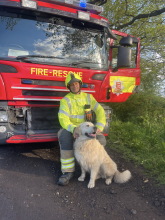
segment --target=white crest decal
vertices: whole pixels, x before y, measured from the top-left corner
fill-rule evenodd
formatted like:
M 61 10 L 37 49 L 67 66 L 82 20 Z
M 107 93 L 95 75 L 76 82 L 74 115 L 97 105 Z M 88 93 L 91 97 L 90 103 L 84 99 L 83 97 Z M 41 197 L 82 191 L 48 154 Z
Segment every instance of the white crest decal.
M 120 81 L 119 77 L 117 80 L 114 80 L 114 85 L 111 87 L 115 90 L 112 92 L 118 96 L 121 94 L 122 94 L 122 90 L 124 89 L 123 82 L 124 81 Z

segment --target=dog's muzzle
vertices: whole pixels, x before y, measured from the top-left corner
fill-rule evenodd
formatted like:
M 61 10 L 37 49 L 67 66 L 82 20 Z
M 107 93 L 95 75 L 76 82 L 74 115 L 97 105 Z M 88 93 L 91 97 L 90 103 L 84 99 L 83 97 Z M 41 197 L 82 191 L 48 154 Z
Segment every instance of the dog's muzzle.
M 93 127 L 93 131 L 94 129 L 93 133 L 85 133 L 85 134 L 88 138 L 92 138 L 90 139 L 96 138 L 96 135 L 97 127 Z

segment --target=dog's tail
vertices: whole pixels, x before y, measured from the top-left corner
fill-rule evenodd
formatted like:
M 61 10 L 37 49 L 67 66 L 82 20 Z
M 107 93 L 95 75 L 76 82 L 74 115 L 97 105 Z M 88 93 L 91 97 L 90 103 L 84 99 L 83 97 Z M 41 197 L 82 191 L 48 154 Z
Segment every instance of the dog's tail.
M 117 183 L 124 183 L 128 181 L 131 177 L 131 174 L 129 170 L 125 170 L 125 171 L 121 173 L 118 171 L 115 172 L 114 178 L 114 182 Z

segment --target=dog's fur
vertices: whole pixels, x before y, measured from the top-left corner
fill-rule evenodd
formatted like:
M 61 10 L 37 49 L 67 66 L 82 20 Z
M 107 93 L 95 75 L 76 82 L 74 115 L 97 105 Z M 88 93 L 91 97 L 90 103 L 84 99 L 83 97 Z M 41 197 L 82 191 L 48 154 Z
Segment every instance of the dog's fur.
M 117 170 L 117 166 L 115 162 L 111 159 L 107 153 L 104 148 L 95 137 L 96 137 L 96 128 L 92 123 L 88 122 L 84 122 L 77 128 L 76 129 L 76 133 L 80 135 L 79 136 L 76 140 L 74 144 L 74 149 L 75 157 L 79 164 L 80 164 L 81 170 L 81 176 L 77 179 L 80 181 L 84 181 L 86 173 L 87 172 L 91 173 L 90 174 L 90 180 L 88 186 L 88 188 L 93 188 L 95 185 L 95 180 L 99 178 L 105 178 L 106 180 L 105 182 L 108 186 L 111 182 L 113 177 L 114 177 L 114 182 L 119 183 L 123 183 L 127 181 L 131 178 L 131 173 L 127 170 L 121 173 Z

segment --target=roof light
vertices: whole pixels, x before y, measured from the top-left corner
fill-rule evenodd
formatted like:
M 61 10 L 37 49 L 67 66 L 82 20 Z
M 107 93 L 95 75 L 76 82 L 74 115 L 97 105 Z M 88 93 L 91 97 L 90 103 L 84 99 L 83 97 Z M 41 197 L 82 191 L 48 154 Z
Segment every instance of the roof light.
M 22 0 L 22 7 L 32 8 L 37 9 L 37 2 L 36 1 L 28 0 Z
M 84 2 L 81 0 L 80 1 L 80 7 L 86 8 L 86 2 Z
M 78 18 L 84 20 L 90 20 L 90 13 L 82 12 L 83 11 L 78 11 Z
M 99 14 L 103 12 L 103 7 L 100 6 L 87 3 L 86 4 L 86 0 L 79 0 L 81 1 L 75 0 L 36 0 L 39 1 L 48 2 L 54 4 L 61 5 L 73 8 L 75 8 L 79 10 L 85 9 L 86 10 L 90 12 L 95 14 Z
M 68 4 L 73 4 L 73 0 L 65 0 L 65 3 Z

